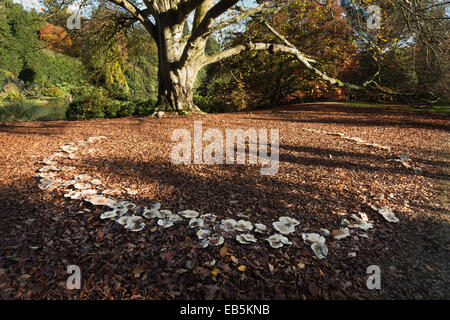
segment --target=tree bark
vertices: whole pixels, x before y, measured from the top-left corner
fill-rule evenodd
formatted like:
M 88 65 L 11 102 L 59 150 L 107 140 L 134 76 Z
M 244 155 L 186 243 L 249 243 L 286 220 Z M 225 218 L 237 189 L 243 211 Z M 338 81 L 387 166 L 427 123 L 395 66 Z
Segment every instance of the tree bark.
M 159 83 L 157 109 L 160 110 L 166 111 L 170 109 L 179 113 L 187 112 L 200 111 L 195 105 L 193 101 L 193 88 L 196 77 L 197 79 L 198 70 L 196 66 L 187 65 L 181 69 L 173 69 L 165 63 L 160 61 L 158 73 Z

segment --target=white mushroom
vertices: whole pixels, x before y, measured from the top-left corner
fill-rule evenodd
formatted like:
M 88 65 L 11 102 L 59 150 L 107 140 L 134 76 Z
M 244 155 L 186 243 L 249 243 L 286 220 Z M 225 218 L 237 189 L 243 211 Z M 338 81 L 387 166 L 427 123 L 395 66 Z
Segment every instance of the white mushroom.
M 289 240 L 289 239 L 280 234 L 275 234 L 266 239 L 269 243 L 272 248 L 278 248 L 283 247 L 284 244 L 290 245 L 292 244 Z
M 92 186 L 91 185 L 90 183 L 86 183 L 78 182 L 79 183 L 75 183 L 73 187 L 76 189 L 81 190 L 88 189 Z
M 172 221 L 165 219 L 159 219 L 157 223 L 160 226 L 164 228 L 168 228 L 172 226 L 173 226 L 173 221 Z
M 236 239 L 239 243 L 244 244 L 248 244 L 256 242 L 257 240 L 253 235 L 249 234 L 240 234 L 236 236 Z
M 96 195 L 87 200 L 87 201 L 96 206 L 106 206 L 114 208 L 114 204 L 117 202 L 113 200 L 105 197 L 104 196 Z
M 189 228 L 197 228 L 195 227 L 202 228 L 204 225 L 204 220 L 200 218 L 192 218 L 191 220 L 190 218 L 189 224 Z
M 328 253 L 328 249 L 325 244 L 317 242 L 314 242 L 311 246 L 311 248 L 314 253 L 319 259 L 323 259 L 326 257 Z
M 289 234 L 295 231 L 295 227 L 293 225 L 285 224 L 281 223 L 283 222 L 277 221 L 273 223 L 274 228 L 280 233 L 283 234 Z
M 127 188 L 126 190 L 129 195 L 137 195 L 138 193 L 138 191 L 136 190 Z
M 173 214 L 172 213 L 170 210 L 159 210 L 158 213 L 158 218 L 163 219 L 169 219 L 169 216 Z
M 211 235 L 211 231 L 209 230 L 199 229 L 201 230 L 198 230 L 196 234 L 197 234 L 197 235 L 200 240 L 203 240 L 207 238 Z
M 86 190 L 82 190 L 81 193 L 83 197 L 87 197 L 97 194 L 97 190 L 91 189 L 84 189 Z
M 224 240 L 225 239 L 221 236 L 216 235 L 209 238 L 209 244 L 211 245 L 218 246 L 222 244 L 223 244 Z
M 208 238 L 205 239 L 200 242 L 200 243 L 203 248 L 209 247 L 208 246 L 210 243 L 210 239 Z
M 159 211 L 156 209 L 145 209 L 143 213 L 143 216 L 148 219 L 154 219 L 159 217 Z
M 294 227 L 300 224 L 301 223 L 297 220 L 293 218 L 284 216 L 282 217 L 280 217 L 279 220 L 282 224 L 294 226 Z
M 81 174 L 76 176 L 72 179 L 79 181 L 78 182 L 84 181 L 91 180 L 91 177 L 89 175 L 85 174 Z
M 222 225 L 221 228 L 228 231 L 231 230 L 233 230 L 237 225 L 237 221 L 233 219 L 226 219 L 221 221 Z
M 131 216 L 124 216 L 120 217 L 117 221 L 118 223 L 122 225 L 126 225 L 127 224 L 130 217 Z
M 41 179 L 40 183 L 38 187 L 42 190 L 46 190 L 49 189 L 50 191 L 59 186 L 60 184 L 60 182 L 56 180 L 48 179 Z
M 90 183 L 93 185 L 100 185 L 103 183 L 98 179 L 93 179 Z
M 325 242 L 325 238 L 319 234 L 315 233 L 302 233 L 302 239 L 305 241 L 307 241 L 315 243 L 320 243 L 324 244 Z
M 336 232 L 335 232 L 333 237 L 337 240 L 340 240 L 345 238 L 349 236 L 350 236 L 349 229 L 350 228 L 344 227 L 346 228 L 342 228 Z
M 186 210 L 179 212 L 180 215 L 186 218 L 194 218 L 198 217 L 199 213 L 193 210 Z
M 159 210 L 161 207 L 161 203 L 157 202 L 156 202 L 152 204 L 151 209 L 154 210 L 152 209 Z
M 236 227 L 237 231 L 244 232 L 251 231 L 253 228 L 253 226 L 251 222 L 243 220 L 239 220 L 237 223 Z
M 43 178 L 50 179 L 54 178 L 55 174 L 56 173 L 50 172 L 40 172 L 39 175 L 39 177 Z
M 128 210 L 127 208 L 120 208 L 114 207 L 116 211 L 119 216 L 123 216 L 123 215 L 127 214 Z
M 116 189 L 106 189 L 101 192 L 106 195 L 111 195 L 116 196 L 121 194 L 122 192 L 120 190 Z
M 102 219 L 110 219 L 116 217 L 117 217 L 117 213 L 116 210 L 111 210 L 113 211 L 108 211 L 103 213 L 100 217 Z
M 182 221 L 183 219 L 182 217 L 176 214 L 170 213 L 169 215 L 168 213 L 168 218 L 170 221 L 177 222 Z
M 67 197 L 73 200 L 78 200 L 82 198 L 82 196 L 81 192 L 76 191 L 72 190 L 70 191 L 66 194 L 64 194 L 64 197 Z
M 367 215 L 363 214 L 365 213 L 360 213 L 361 217 L 359 217 L 354 214 L 352 214 L 352 217 L 357 223 L 353 225 L 355 228 L 359 228 L 363 230 L 367 230 L 373 227 L 373 225 L 372 224 L 368 222 Z
M 263 234 L 267 232 L 267 226 L 263 224 L 257 223 L 255 225 L 255 232 L 262 233 L 263 233 Z
M 378 209 L 378 211 L 384 218 L 386 220 L 390 222 L 397 223 L 399 222 L 399 220 L 395 215 L 391 209 L 390 210 L 387 206 L 381 207 L 383 208 Z
M 39 168 L 39 172 L 57 171 L 60 171 L 60 169 L 53 165 L 49 165 L 51 166 L 45 166 L 40 169 Z

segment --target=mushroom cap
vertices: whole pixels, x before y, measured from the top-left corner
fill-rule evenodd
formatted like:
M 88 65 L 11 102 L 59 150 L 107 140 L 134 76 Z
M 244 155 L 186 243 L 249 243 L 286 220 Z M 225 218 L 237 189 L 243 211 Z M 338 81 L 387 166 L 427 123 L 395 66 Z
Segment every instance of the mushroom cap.
M 346 228 L 341 228 L 338 232 L 334 234 L 334 238 L 337 240 L 340 240 L 345 238 L 349 236 L 350 234 L 349 232 L 349 228 L 345 227 Z
M 198 217 L 199 213 L 197 211 L 191 210 L 184 210 L 180 212 L 177 213 L 186 218 L 194 218 Z
M 173 226 L 173 221 L 172 221 L 165 219 L 159 219 L 157 223 L 160 226 L 164 228 L 168 228 L 172 226 Z
M 126 225 L 127 224 L 130 217 L 131 216 L 124 216 L 120 217 L 117 221 L 118 223 L 122 225 Z
M 87 200 L 89 202 L 94 205 L 99 206 L 107 206 L 112 208 L 116 208 L 114 206 L 116 203 L 116 201 L 109 198 L 103 197 L 105 196 L 96 195 Z
M 253 226 L 251 222 L 244 220 L 240 220 L 237 222 L 236 229 L 239 231 L 243 232 L 247 231 L 251 231 L 253 228 Z
M 283 224 L 281 221 L 277 221 L 273 223 L 274 228 L 280 233 L 283 234 L 289 234 L 295 231 L 295 227 L 292 225 Z
M 209 238 L 209 244 L 211 245 L 218 246 L 224 243 L 224 239 L 223 236 L 216 235 Z
M 386 220 L 390 222 L 397 223 L 399 222 L 399 220 L 395 215 L 393 211 L 386 206 L 382 207 L 383 208 L 378 209 L 378 211 L 384 218 Z
M 280 216 L 279 220 L 282 224 L 294 226 L 294 227 L 300 224 L 301 223 L 297 220 L 293 218 L 285 216 L 281 217 Z
M 118 215 L 116 210 L 110 210 L 112 211 L 107 211 L 103 213 L 100 217 L 100 219 L 108 219 L 113 218 L 118 216 Z
M 236 236 L 236 240 L 242 244 L 249 244 L 253 242 L 253 243 L 257 241 L 257 240 L 253 235 L 249 234 L 239 234 L 237 235 Z
M 267 231 L 267 226 L 263 224 L 259 223 L 256 223 L 255 226 L 255 232 L 262 233 L 266 233 Z
M 191 220 L 190 218 L 189 224 L 189 228 L 197 228 L 195 227 L 202 228 L 204 225 L 204 220 L 200 218 L 192 218 Z
M 171 213 L 168 215 L 168 219 L 174 222 L 178 222 L 183 220 L 184 219 L 180 216 L 176 214 Z
M 237 226 L 237 221 L 233 219 L 225 219 L 227 220 L 222 220 L 221 222 L 223 226 L 224 226 L 226 230 L 233 229 Z
M 289 241 L 289 239 L 280 234 L 274 234 L 266 239 L 266 241 L 268 241 L 272 248 L 279 248 L 283 246 L 285 244 L 289 245 L 293 244 Z
M 315 242 L 311 245 L 311 248 L 315 255 L 320 259 L 324 259 L 327 255 L 328 253 L 328 249 L 325 244 L 321 243 Z
M 156 209 L 145 209 L 143 213 L 143 216 L 148 219 L 154 219 L 159 217 L 159 211 Z
M 197 237 L 201 240 L 208 238 L 211 234 L 211 231 L 209 230 L 199 229 L 196 234 L 197 234 Z
M 325 238 L 319 234 L 315 233 L 302 233 L 302 239 L 305 241 L 307 241 L 315 243 L 320 243 L 324 244 L 325 242 Z

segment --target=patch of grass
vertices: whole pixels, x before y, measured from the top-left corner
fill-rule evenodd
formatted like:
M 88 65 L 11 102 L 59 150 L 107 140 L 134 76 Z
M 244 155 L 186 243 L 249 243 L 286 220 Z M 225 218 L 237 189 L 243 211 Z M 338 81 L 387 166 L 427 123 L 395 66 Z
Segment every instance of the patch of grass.
M 433 106 L 425 108 L 411 108 L 411 110 L 420 111 L 436 112 L 445 114 L 450 115 L 450 105 L 441 105 L 443 106 L 435 105 L 437 106 Z
M 414 111 L 427 112 L 436 112 L 445 114 L 450 115 L 450 105 L 438 105 L 427 107 L 422 108 L 414 107 L 409 105 L 397 104 L 381 103 L 359 102 L 318 102 L 318 104 L 336 104 L 348 107 L 367 108 L 381 108 L 385 107 L 392 108 L 402 108 L 406 110 Z

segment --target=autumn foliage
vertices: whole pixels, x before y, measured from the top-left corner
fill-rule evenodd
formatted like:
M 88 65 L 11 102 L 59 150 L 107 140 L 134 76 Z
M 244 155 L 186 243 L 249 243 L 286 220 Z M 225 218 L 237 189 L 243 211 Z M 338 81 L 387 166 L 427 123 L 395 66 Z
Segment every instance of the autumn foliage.
M 45 42 L 47 47 L 52 50 L 60 53 L 69 54 L 73 42 L 63 27 L 57 26 L 48 23 L 41 28 L 39 33 L 41 41 Z

